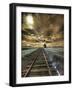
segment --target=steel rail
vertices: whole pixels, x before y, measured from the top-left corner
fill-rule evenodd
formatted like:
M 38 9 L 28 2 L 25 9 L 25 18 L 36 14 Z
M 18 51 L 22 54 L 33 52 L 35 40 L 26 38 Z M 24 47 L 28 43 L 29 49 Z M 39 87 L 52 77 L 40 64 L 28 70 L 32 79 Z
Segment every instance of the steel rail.
M 46 64 L 48 69 L 48 72 L 50 76 L 52 75 L 49 65 L 47 61 L 47 60 L 46 56 L 43 50 L 43 55 L 45 59 Z
M 38 56 L 39 55 L 37 55 L 34 60 L 33 60 L 26 73 L 24 73 L 24 77 L 28 77 L 27 76 L 31 69 Z M 24 69 L 24 71 L 25 71 L 25 70 Z

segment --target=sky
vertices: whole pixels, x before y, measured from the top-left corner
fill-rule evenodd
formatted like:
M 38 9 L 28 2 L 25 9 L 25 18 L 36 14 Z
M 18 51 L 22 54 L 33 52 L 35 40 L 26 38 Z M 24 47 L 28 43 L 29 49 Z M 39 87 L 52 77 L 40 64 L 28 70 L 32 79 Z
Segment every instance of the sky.
M 22 23 L 21 21 L 22 25 L 21 23 L 22 27 L 21 29 L 22 33 L 22 47 L 43 47 L 44 43 L 48 46 L 46 47 L 63 47 L 64 45 L 64 15 L 62 14 L 47 14 L 33 13 L 22 13 Z

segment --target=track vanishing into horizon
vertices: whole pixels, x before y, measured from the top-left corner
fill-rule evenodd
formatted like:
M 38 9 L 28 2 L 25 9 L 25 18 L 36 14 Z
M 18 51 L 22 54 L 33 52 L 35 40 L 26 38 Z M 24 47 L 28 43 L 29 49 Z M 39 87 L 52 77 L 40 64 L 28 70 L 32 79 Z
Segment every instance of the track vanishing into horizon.
M 24 77 L 31 77 L 44 76 L 57 76 L 58 75 L 56 70 L 53 66 L 52 68 L 52 64 L 48 58 L 48 56 L 44 49 L 45 48 L 40 48 L 35 51 L 27 55 L 22 58 L 22 69 L 21 76 Z

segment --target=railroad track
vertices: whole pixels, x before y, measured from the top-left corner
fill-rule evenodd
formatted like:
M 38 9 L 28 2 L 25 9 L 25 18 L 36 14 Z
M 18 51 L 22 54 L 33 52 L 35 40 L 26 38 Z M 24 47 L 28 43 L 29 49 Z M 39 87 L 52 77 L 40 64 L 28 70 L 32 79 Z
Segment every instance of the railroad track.
M 38 50 L 34 52 L 29 55 L 27 55 L 27 56 L 23 58 L 23 60 L 22 64 L 23 64 L 22 71 L 22 77 L 29 77 L 42 76 L 47 76 L 58 75 L 56 71 L 52 66 L 52 63 L 50 62 L 48 62 L 47 58 L 48 58 L 43 48 L 42 48 L 38 49 Z M 23 63 L 23 62 L 24 62 L 25 63 Z

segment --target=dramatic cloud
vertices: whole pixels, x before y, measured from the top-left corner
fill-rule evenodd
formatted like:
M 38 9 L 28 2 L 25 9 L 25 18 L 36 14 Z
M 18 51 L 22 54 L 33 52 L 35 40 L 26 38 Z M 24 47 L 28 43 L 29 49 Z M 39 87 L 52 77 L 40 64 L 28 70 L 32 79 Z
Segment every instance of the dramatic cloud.
M 60 14 L 62 15 L 58 14 L 27 14 L 23 13 L 22 16 L 22 37 L 23 41 L 27 42 L 25 43 L 31 43 L 29 45 L 30 47 L 32 42 L 32 44 L 32 48 L 34 44 L 33 43 L 35 43 L 35 47 L 38 42 L 38 46 L 37 44 L 38 47 L 40 42 L 41 43 L 43 44 L 46 43 L 49 47 L 49 45 L 53 45 L 53 46 L 57 44 L 59 40 L 60 44 L 56 45 L 59 46 L 63 46 L 64 34 L 64 15 Z

